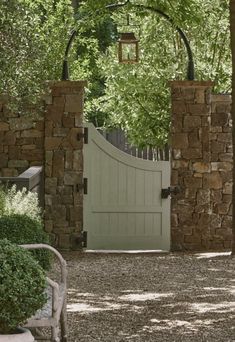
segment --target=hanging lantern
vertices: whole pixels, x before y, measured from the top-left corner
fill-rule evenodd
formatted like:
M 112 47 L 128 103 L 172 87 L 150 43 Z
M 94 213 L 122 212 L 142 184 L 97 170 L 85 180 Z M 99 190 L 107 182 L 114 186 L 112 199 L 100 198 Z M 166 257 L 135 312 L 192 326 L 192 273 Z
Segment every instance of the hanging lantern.
M 118 42 L 119 42 L 119 63 L 126 64 L 131 64 L 138 63 L 139 61 L 139 40 L 137 40 L 133 32 L 130 32 L 126 33 L 122 33 Z

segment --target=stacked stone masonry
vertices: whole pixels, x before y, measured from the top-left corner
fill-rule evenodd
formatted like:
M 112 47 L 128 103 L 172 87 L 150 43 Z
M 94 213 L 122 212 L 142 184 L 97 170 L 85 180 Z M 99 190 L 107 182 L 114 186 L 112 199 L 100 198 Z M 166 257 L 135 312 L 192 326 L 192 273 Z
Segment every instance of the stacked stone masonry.
M 172 250 L 207 250 L 230 249 L 232 237 L 231 230 L 232 173 L 232 145 L 230 112 L 231 100 L 230 95 L 212 95 L 212 82 L 195 82 L 183 81 L 171 83 L 172 93 L 172 117 L 171 134 L 172 156 L 172 185 L 180 186 L 180 194 L 172 196 L 171 223 L 171 232 Z M 82 130 L 84 82 L 59 82 L 51 84 L 51 94 L 45 97 L 45 115 L 33 120 L 26 116 L 21 116 L 10 111 L 7 106 L 7 100 L 5 96 L 0 97 L 0 176 L 6 177 L 17 176 L 29 167 L 37 165 L 44 165 L 45 181 L 45 229 L 51 235 L 54 245 L 61 249 L 74 249 L 81 248 L 81 235 L 83 222 L 83 198 L 81 186 L 83 179 L 83 140 L 78 138 Z
M 232 141 L 230 112 L 231 100 L 229 95 L 211 95 L 212 82 L 186 82 L 172 82 L 172 125 L 171 129 L 172 149 L 172 185 L 180 186 L 180 194 L 172 196 L 171 224 L 172 228 L 172 250 L 216 250 L 227 249 L 231 248 L 232 233 L 231 229 L 232 173 Z
M 226 249 L 231 247 L 232 235 L 232 173 L 233 163 L 232 140 L 232 131 L 231 108 L 231 95 L 212 95 L 212 102 L 211 125 L 210 135 L 211 153 L 211 172 L 214 176 L 214 180 L 216 180 L 216 184 L 212 184 L 211 195 L 211 204 L 212 208 L 211 219 L 211 230 L 214 237 L 213 241 L 220 248 L 224 248 Z
M 82 133 L 84 90 L 85 82 L 74 82 L 67 81 L 51 83 L 50 86 L 51 90 L 50 95 L 45 96 L 45 114 L 38 118 L 33 120 L 28 116 L 21 116 L 8 110 L 7 101 L 6 97 L 0 97 L 0 176 L 5 177 L 17 176 L 24 171 L 30 166 L 44 166 L 45 188 L 45 212 L 44 217 L 45 229 L 50 235 L 55 246 L 61 249 L 79 249 L 82 245 L 82 239 L 81 234 L 82 230 L 83 202 L 82 190 L 79 186 L 83 181 L 83 157 L 82 153 L 83 143 L 83 139 L 79 137 L 79 133 Z
M 43 164 L 44 160 L 44 124 L 43 117 L 34 120 L 27 116 L 22 116 L 9 110 L 7 105 L 8 99 L 6 96 L 1 96 L 0 99 L 0 177 L 10 177 L 17 176 L 26 169 L 31 166 L 39 166 Z
M 83 220 L 83 192 L 80 186 L 83 182 L 83 157 L 82 153 L 83 147 L 83 139 L 79 137 L 83 132 L 82 126 L 83 116 L 83 108 L 84 82 L 70 82 L 66 81 L 54 83 L 51 87 L 51 95 L 47 99 L 45 122 L 45 230 L 53 236 L 54 244 L 61 249 L 80 248 L 82 240 L 81 235 Z

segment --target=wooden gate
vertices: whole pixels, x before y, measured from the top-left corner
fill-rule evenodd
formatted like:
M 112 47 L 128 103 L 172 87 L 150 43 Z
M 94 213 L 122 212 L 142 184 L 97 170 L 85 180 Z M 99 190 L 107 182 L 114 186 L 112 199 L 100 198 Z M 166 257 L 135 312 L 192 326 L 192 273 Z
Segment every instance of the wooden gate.
M 164 198 L 161 197 L 162 189 L 170 187 L 170 163 L 166 161 L 153 162 L 133 157 L 119 150 L 105 140 L 92 124 L 86 124 L 85 126 L 88 130 L 88 135 L 87 144 L 84 145 L 84 178 L 87 179 L 87 194 L 84 195 L 84 230 L 87 231 L 87 249 L 122 250 L 170 250 L 170 197 Z

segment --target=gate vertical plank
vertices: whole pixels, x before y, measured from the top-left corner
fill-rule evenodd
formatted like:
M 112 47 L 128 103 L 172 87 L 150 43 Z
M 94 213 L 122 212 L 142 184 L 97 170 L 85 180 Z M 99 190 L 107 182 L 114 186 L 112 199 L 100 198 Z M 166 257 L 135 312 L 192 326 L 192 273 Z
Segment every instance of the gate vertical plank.
M 98 166 L 94 166 L 99 170 L 100 176 L 100 181 L 101 195 L 100 202 L 105 205 L 105 204 L 109 203 L 109 187 L 111 183 L 112 179 L 110 177 L 110 173 L 109 162 L 110 158 L 108 158 L 107 154 L 105 154 L 102 150 L 102 152 L 100 155 L 100 162 L 102 166 L 102 169 L 98 169 Z M 104 172 L 101 171 L 104 170 Z
M 126 175 L 126 166 L 119 162 L 118 165 L 118 201 L 119 205 L 126 204 L 127 200 L 126 199 L 127 195 L 126 192 L 127 188 Z
M 136 169 L 132 167 L 127 169 L 127 203 L 131 205 L 135 205 L 136 193 Z
M 110 172 L 111 180 L 110 178 L 111 185 L 109 189 L 109 202 L 111 205 L 115 205 L 117 203 L 118 199 L 118 164 L 117 160 L 113 159 L 112 158 L 110 165 Z
M 139 169 L 136 169 L 136 185 L 135 183 L 136 189 L 136 204 L 137 206 L 141 206 L 144 204 L 145 196 L 145 178 L 144 171 Z

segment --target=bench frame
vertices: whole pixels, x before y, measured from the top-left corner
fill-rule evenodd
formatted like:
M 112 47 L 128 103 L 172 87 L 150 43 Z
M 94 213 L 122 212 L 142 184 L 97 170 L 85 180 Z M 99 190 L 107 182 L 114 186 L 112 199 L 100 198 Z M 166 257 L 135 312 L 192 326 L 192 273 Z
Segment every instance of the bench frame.
M 51 310 L 52 314 L 50 317 L 46 317 L 38 318 L 33 317 L 28 320 L 25 327 L 31 328 L 35 328 L 36 333 L 40 336 L 34 337 L 38 340 L 45 340 L 55 342 L 67 342 L 67 314 L 66 310 L 67 302 L 67 266 L 66 262 L 60 253 L 54 248 L 48 245 L 44 244 L 25 244 L 20 246 L 28 250 L 41 249 L 46 249 L 52 252 L 57 258 L 59 262 L 60 268 L 60 280 L 58 283 L 47 277 L 46 278 L 47 284 L 52 290 L 52 306 Z M 43 336 L 40 332 L 38 328 L 42 328 L 47 327 L 51 328 L 51 337 Z M 61 338 L 59 337 L 61 334 Z

